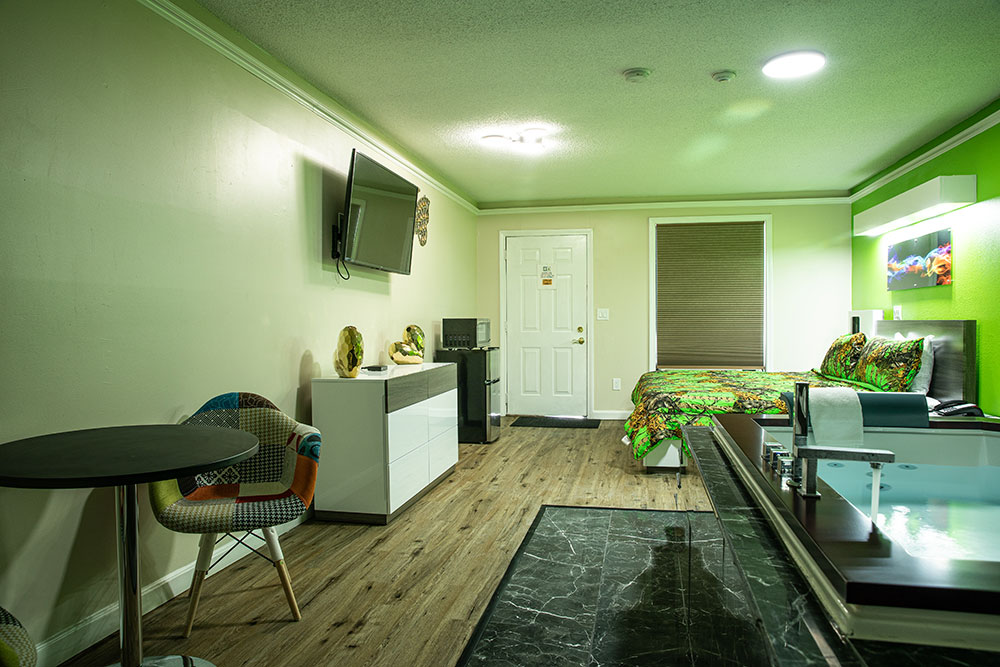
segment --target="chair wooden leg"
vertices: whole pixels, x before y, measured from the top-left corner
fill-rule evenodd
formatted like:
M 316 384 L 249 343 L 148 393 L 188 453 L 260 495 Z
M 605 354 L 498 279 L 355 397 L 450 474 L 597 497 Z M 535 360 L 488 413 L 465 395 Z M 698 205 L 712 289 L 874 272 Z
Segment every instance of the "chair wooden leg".
M 201 535 L 198 557 L 189 592 L 189 606 L 183 636 L 190 637 L 205 577 L 211 565 L 211 559 L 213 555 L 216 537 L 215 533 L 209 533 Z
M 301 620 L 301 614 L 291 586 L 290 578 L 284 560 L 281 560 L 275 563 L 275 565 L 292 615 L 295 621 Z
M 293 618 L 297 621 L 301 620 L 301 614 L 292 589 L 289 575 L 284 561 L 283 554 L 278 539 L 277 533 L 274 527 L 268 527 L 263 530 L 264 535 L 271 557 L 274 562 L 287 601 Z
M 206 571 L 195 569 L 193 577 L 191 587 L 189 591 L 189 605 L 183 635 L 185 638 L 190 637 L 196 612 L 200 598 L 202 587 L 206 573 Z

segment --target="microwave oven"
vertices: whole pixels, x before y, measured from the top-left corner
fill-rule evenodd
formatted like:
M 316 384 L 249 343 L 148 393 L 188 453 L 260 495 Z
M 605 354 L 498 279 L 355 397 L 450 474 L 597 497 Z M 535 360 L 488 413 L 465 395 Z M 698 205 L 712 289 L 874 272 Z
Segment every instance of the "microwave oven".
M 490 325 L 490 320 L 485 318 L 443 318 L 442 323 L 442 348 L 475 348 L 488 346 L 491 338 Z

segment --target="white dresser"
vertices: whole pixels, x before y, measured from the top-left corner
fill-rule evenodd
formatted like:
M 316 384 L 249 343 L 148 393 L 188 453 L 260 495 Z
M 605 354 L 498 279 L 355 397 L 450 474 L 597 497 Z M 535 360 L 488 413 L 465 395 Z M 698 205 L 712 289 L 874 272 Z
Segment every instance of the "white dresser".
M 357 378 L 316 378 L 312 380 L 313 425 L 320 430 L 323 440 L 315 496 L 315 512 L 318 519 L 385 524 L 454 470 L 458 457 L 456 364 L 450 363 L 425 363 L 418 365 L 392 365 L 384 372 L 361 371 Z

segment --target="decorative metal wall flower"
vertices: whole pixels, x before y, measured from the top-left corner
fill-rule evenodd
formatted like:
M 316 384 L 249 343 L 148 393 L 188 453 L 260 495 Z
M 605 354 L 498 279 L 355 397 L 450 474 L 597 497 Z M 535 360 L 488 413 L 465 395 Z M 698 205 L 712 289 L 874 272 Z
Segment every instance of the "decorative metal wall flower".
M 415 225 L 417 238 L 421 246 L 426 245 L 427 241 L 429 217 L 429 200 L 426 196 L 422 196 L 417 203 Z

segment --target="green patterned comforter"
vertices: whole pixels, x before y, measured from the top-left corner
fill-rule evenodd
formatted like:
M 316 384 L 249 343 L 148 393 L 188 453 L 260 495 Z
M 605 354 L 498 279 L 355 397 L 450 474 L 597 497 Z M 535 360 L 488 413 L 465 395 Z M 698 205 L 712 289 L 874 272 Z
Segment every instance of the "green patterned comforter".
M 825 378 L 813 372 L 770 372 L 719 370 L 676 370 L 649 371 L 641 376 L 632 392 L 632 401 L 635 406 L 625 425 L 625 430 L 632 443 L 633 456 L 640 460 L 664 438 L 681 438 L 681 425 L 710 426 L 712 415 L 733 413 L 776 414 L 788 412 L 779 394 L 792 391 L 796 381 L 805 381 L 816 387 L 851 386 L 849 382 L 840 382 Z

